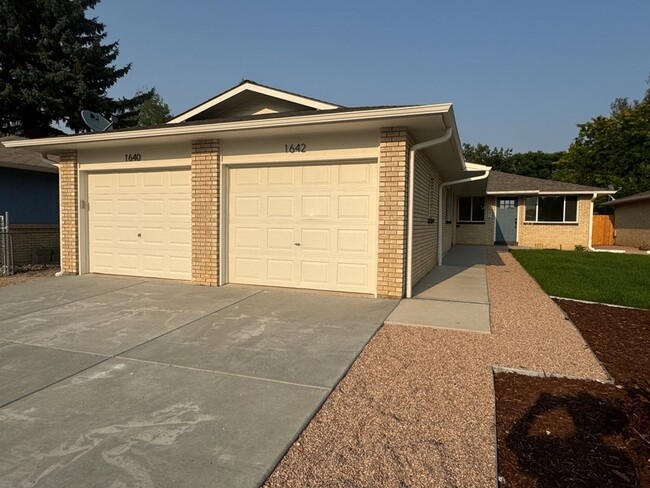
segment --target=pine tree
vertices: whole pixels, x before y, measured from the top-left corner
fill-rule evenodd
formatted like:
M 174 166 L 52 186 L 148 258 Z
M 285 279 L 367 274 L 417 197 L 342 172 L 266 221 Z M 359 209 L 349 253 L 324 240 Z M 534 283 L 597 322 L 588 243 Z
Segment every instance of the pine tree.
M 49 136 L 62 133 L 56 126 L 66 126 L 75 133 L 87 130 L 80 116 L 81 109 L 88 109 L 107 115 L 118 115 L 117 127 L 135 125 L 138 119 L 137 109 L 153 92 L 144 92 L 132 98 L 113 99 L 106 93 L 115 83 L 129 72 L 131 64 L 121 67 L 113 65 L 119 55 L 118 42 L 106 43 L 105 26 L 94 17 L 87 17 L 87 10 L 95 7 L 100 0 L 0 0 L 0 132 L 21 135 L 32 138 Z

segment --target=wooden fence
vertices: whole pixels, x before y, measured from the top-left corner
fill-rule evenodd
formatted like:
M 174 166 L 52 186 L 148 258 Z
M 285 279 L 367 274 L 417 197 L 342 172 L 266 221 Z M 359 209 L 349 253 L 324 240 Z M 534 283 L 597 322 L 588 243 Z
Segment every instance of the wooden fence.
M 614 215 L 593 215 L 592 241 L 592 245 L 614 245 Z

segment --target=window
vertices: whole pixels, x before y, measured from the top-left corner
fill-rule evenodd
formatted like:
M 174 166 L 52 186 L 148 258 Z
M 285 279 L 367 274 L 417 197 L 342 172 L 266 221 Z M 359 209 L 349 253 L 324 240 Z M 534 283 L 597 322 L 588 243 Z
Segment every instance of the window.
M 485 222 L 485 197 L 460 197 L 459 201 L 458 218 L 459 222 Z
M 445 219 L 446 223 L 451 223 L 453 214 L 453 194 L 450 188 L 445 188 Z
M 577 196 L 541 196 L 539 197 L 525 197 L 525 222 L 577 222 Z

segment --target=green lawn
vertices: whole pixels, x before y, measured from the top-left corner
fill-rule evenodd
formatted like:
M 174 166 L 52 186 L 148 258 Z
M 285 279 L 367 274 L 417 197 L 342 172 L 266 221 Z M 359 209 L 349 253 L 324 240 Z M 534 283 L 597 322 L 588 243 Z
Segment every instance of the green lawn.
M 650 309 L 650 256 L 572 251 L 540 250 L 511 250 L 513 255 L 549 295 Z

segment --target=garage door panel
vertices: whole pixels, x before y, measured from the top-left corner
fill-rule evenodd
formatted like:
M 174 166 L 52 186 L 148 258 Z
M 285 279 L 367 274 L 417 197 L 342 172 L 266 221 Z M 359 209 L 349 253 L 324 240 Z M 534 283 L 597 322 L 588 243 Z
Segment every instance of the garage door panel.
M 260 258 L 252 258 L 236 257 L 234 260 L 233 274 L 235 279 L 250 279 L 255 280 L 256 283 L 260 281 L 262 277 L 260 275 Z
M 266 216 L 269 218 L 292 218 L 295 214 L 294 203 L 295 199 L 291 196 L 268 196 L 267 201 L 267 212 Z
M 290 260 L 269 259 L 267 262 L 267 279 L 273 282 L 286 284 L 290 284 L 294 282 L 294 262 Z
M 337 251 L 344 253 L 367 253 L 369 250 L 369 238 L 368 231 L 362 230 L 339 229 L 337 232 Z
M 340 286 L 349 286 L 362 287 L 367 285 L 368 270 L 368 266 L 366 265 L 354 263 L 337 263 L 337 284 Z
M 370 167 L 367 165 L 342 165 L 340 168 L 338 181 L 340 185 L 345 185 L 368 184 L 372 183 Z
M 260 197 L 247 196 L 249 197 L 239 197 L 235 198 L 232 207 L 233 214 L 237 217 L 260 217 Z
M 187 216 L 191 214 L 191 201 L 185 197 L 179 196 L 173 196 L 168 200 L 169 204 L 169 217 L 179 217 L 186 221 Z
M 294 228 L 267 228 L 267 248 L 274 250 L 292 250 L 295 244 L 294 233 Z
M 191 234 L 190 211 L 191 207 L 190 174 L 189 170 L 169 170 L 115 173 L 92 173 L 88 175 L 89 225 L 89 252 L 91 272 L 183 279 L 191 279 Z
M 328 259 L 327 261 L 302 261 L 301 266 L 301 281 L 306 284 L 325 286 L 329 283 L 329 273 L 330 263 Z
M 377 190 L 376 180 L 377 165 L 373 163 L 357 164 L 331 164 L 276 166 L 265 168 L 233 168 L 229 170 L 228 221 L 228 278 L 229 282 L 374 293 L 377 220 L 376 212 Z
M 268 183 L 269 187 L 288 186 L 294 185 L 296 181 L 295 178 L 295 168 L 290 166 L 281 166 L 277 167 L 270 167 L 267 169 L 268 173 Z
M 312 166 L 306 166 L 302 167 L 302 183 L 309 186 L 316 185 L 324 185 L 329 186 L 331 183 L 331 177 L 332 165 L 314 165 Z
M 302 252 L 311 251 L 325 251 L 329 250 L 330 233 L 329 229 L 302 228 L 301 231 L 300 247 Z
M 239 227 L 235 229 L 234 241 L 235 239 L 235 247 L 238 249 L 260 249 L 260 229 L 255 227 Z
M 338 198 L 338 217 L 341 218 L 369 219 L 370 199 L 368 195 L 340 195 Z
M 331 217 L 331 196 L 302 196 L 301 201 L 301 216 L 304 218 L 327 218 Z

